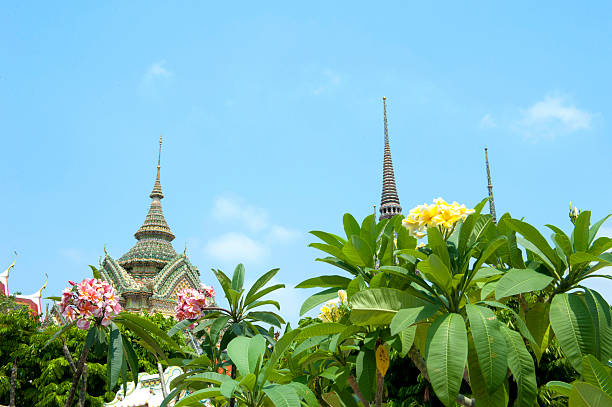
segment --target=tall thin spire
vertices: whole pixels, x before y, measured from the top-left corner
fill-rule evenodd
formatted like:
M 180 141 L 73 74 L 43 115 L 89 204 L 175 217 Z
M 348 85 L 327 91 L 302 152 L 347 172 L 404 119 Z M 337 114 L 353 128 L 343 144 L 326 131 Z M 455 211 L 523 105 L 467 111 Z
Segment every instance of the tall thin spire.
M 162 192 L 160 180 L 161 157 L 162 139 L 162 135 L 160 135 L 159 144 L 158 160 L 157 169 L 157 174 L 155 183 L 151 194 L 150 195 L 151 198 L 157 198 L 162 199 L 164 196 Z
M 383 183 L 380 209 L 380 215 L 379 219 L 391 218 L 396 215 L 401 213 L 402 208 L 401 208 L 397 192 L 389 142 L 386 105 L 386 97 L 383 97 L 384 119 L 384 153 L 383 176 Z
M 494 224 L 497 224 L 495 207 L 493 191 L 493 187 L 491 178 L 489 162 L 488 157 L 488 150 L 485 146 L 485 154 L 486 166 L 488 185 L 489 202 L 490 208 L 490 214 L 492 215 L 492 219 Z

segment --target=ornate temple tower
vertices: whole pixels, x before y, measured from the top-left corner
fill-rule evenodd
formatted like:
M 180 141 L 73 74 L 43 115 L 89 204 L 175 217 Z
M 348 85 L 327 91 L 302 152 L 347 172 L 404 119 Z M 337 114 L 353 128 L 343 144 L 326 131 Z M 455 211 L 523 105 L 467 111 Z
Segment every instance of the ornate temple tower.
M 127 310 L 137 312 L 145 311 L 150 312 L 160 312 L 166 315 L 174 315 L 174 308 L 179 290 L 186 287 L 199 289 L 201 285 L 197 268 L 192 265 L 185 254 L 177 254 L 172 245 L 172 241 L 175 237 L 165 219 L 162 209 L 161 201 L 164 197 L 160 181 L 160 169 L 162 140 L 160 135 L 160 142 L 156 180 L 150 196 L 152 200 L 144 222 L 134 235 L 137 241 L 133 247 L 116 261 L 106 251 L 101 270 L 104 279 L 111 282 L 121 297 L 120 302 Z
M 401 214 L 402 208 L 401 208 L 396 186 L 390 148 L 389 141 L 387 122 L 386 101 L 386 97 L 383 97 L 384 117 L 384 153 L 383 176 L 383 181 L 379 220 L 390 218 L 398 214 Z

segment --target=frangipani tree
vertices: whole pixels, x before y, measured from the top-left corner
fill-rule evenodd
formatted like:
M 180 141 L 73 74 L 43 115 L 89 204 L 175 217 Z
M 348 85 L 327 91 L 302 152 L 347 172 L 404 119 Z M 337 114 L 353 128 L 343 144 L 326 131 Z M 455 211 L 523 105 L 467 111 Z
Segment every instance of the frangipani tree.
M 326 290 L 309 298 L 301 309 L 305 311 L 328 299 L 334 290 L 346 289 L 349 297 L 350 319 L 354 325 L 381 332 L 388 330 L 402 341 L 413 345 L 408 354 L 430 382 L 439 399 L 448 407 L 457 402 L 466 405 L 508 405 L 508 380 L 511 376 L 518 385 L 516 405 L 532 406 L 537 396 L 535 365 L 524 343 L 542 352 L 553 334 L 557 335 L 564 353 L 580 372 L 584 353 L 592 353 L 602 360 L 609 355 L 608 344 L 611 340 L 609 306 L 595 291 L 581 288 L 579 282 L 607 264 L 609 254 L 602 253 L 611 247 L 608 239 L 594 239 L 601 222 L 589 228 L 587 211 L 579 215 L 571 238 L 564 239 L 561 231 L 554 228 L 556 249 L 552 249 L 536 229 L 526 223 L 504 215 L 496 226 L 490 216 L 481 214 L 485 199 L 471 211 L 460 205 L 437 200 L 433 204 L 415 208 L 402 223 L 401 217 L 377 223 L 371 214 L 359 227 L 350 214 L 343 217 L 347 239 L 324 232 L 311 232 L 326 243 L 310 245 L 333 255 L 321 260 L 348 271 L 354 278 L 339 276 L 322 276 L 304 281 L 298 287 L 322 287 Z M 463 379 L 471 386 L 473 400 L 458 394 Z M 517 313 L 512 301 L 526 303 L 527 298 L 543 305 L 528 306 Z M 498 321 L 495 310 L 503 310 L 512 317 L 508 324 Z M 416 248 L 416 239 L 425 235 L 428 243 Z M 548 321 L 541 323 L 549 314 L 547 307 L 551 307 L 550 316 L 553 330 L 547 329 Z M 566 293 L 575 288 L 583 289 L 583 293 Z M 372 352 L 362 345 L 359 353 Z M 526 249 L 526 260 L 518 243 Z M 517 238 L 517 232 L 528 239 Z M 565 320 L 559 317 L 564 310 Z M 536 311 L 542 317 L 534 318 Z

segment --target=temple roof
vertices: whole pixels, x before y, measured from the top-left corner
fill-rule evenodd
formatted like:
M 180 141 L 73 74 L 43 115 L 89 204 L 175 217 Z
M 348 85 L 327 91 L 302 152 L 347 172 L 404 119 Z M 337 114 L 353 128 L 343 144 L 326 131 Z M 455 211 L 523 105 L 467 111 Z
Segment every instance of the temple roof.
M 391 218 L 397 214 L 401 214 L 401 208 L 396 186 L 389 142 L 387 122 L 386 101 L 386 97 L 383 97 L 384 113 L 384 152 L 383 175 L 383 182 L 381 198 L 380 213 L 380 219 Z
M 160 165 L 162 140 L 160 135 L 160 146 L 158 158 L 157 173 L 156 180 L 152 191 L 150 197 L 152 201 L 145 219 L 143 223 L 134 235 L 137 240 L 136 244 L 117 261 L 124 268 L 129 269 L 141 265 L 154 265 L 159 267 L 163 267 L 177 255 L 171 243 L 175 237 L 165 219 L 162 208 L 161 201 L 164 196 L 162 192 L 160 180 Z

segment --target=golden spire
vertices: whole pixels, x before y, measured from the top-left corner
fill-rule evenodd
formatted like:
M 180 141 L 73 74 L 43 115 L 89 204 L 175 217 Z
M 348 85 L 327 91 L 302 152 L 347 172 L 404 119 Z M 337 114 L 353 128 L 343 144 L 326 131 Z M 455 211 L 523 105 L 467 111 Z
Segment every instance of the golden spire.
M 163 198 L 163 194 L 161 188 L 160 178 L 161 158 L 162 139 L 162 135 L 160 133 L 159 148 L 158 156 L 157 173 L 156 179 L 152 193 L 150 195 L 151 198 L 159 198 L 159 199 Z

